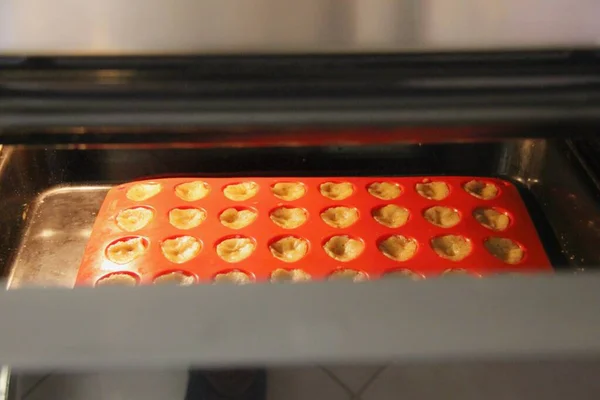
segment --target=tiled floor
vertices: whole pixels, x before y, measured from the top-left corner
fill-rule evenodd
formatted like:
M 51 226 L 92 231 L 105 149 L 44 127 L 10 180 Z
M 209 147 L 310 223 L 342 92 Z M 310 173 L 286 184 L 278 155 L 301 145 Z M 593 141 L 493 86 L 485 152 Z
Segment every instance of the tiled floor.
M 519 362 L 433 364 L 378 366 L 343 366 L 290 368 L 270 370 L 268 374 L 268 385 L 267 400 L 297 400 L 301 399 L 318 400 L 370 400 L 405 399 L 426 400 L 458 398 L 465 400 L 511 400 L 540 398 L 545 400 L 582 399 L 600 399 L 600 360 L 594 361 L 533 363 Z M 40 374 L 20 376 L 19 383 L 21 397 L 16 400 L 95 400 L 99 399 L 122 400 L 142 400 L 184 399 L 187 376 L 186 371 L 158 372 L 112 372 L 70 375 L 56 374 Z

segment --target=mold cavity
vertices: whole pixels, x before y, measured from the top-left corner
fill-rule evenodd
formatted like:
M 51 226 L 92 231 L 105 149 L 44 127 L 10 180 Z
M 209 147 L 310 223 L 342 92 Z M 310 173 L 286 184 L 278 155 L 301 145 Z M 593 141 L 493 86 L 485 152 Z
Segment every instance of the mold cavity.
M 357 283 L 367 281 L 369 278 L 367 274 L 361 271 L 356 270 L 352 269 L 338 269 L 329 275 L 328 279 L 332 281 L 349 281 Z
M 434 238 L 431 241 L 432 249 L 441 257 L 453 261 L 459 261 L 463 259 L 471 252 L 472 248 L 471 241 L 464 237 L 459 235 L 447 235 Z
M 258 190 L 258 185 L 254 182 L 244 182 L 240 183 L 227 185 L 223 190 L 223 193 L 225 197 L 231 200 L 236 201 L 244 201 L 249 199 L 253 197 L 257 194 Z
M 354 188 L 352 184 L 348 182 L 334 183 L 336 182 L 327 182 L 320 185 L 319 189 L 321 194 L 325 197 L 334 200 L 343 200 L 351 196 L 354 192 Z
M 387 257 L 396 261 L 406 261 L 414 256 L 418 247 L 416 240 L 400 235 L 392 235 L 383 240 L 380 241 L 378 245 L 379 250 Z
M 489 200 L 497 197 L 498 193 L 498 188 L 494 184 L 481 181 L 477 180 L 472 180 L 464 185 L 464 190 L 468 193 L 477 198 L 485 200 Z
M 384 275 L 385 278 L 408 279 L 416 281 L 425 279 L 424 276 L 408 269 L 401 269 L 397 270 L 387 271 Z
M 214 284 L 225 284 L 242 285 L 251 283 L 252 281 L 251 277 L 246 273 L 242 271 L 238 270 L 233 270 L 228 272 L 221 272 L 216 274 L 214 278 Z
M 210 186 L 206 182 L 200 181 L 193 181 L 180 184 L 175 187 L 175 192 L 176 196 L 185 201 L 191 202 L 192 201 L 196 201 L 206 197 L 210 192 Z
M 507 213 L 499 211 L 495 209 L 491 208 L 477 208 L 473 213 L 474 218 L 482 225 L 487 228 L 496 231 L 502 231 L 508 228 L 510 223 L 510 219 Z
M 202 246 L 200 241 L 194 237 L 190 236 L 180 236 L 164 240 L 161 244 L 161 250 L 166 259 L 174 263 L 180 264 L 188 261 L 196 257 L 200 253 Z
M 123 210 L 118 213 L 116 218 L 117 226 L 121 229 L 128 232 L 133 232 L 141 229 L 145 227 L 153 218 L 153 211 L 145 207 L 136 207 Z
M 135 201 L 143 201 L 155 196 L 161 191 L 162 187 L 159 183 L 138 183 L 130 187 L 126 193 L 126 197 L 130 200 Z
M 285 229 L 293 229 L 298 227 L 302 225 L 306 222 L 307 218 L 307 213 L 304 209 L 300 208 L 282 207 L 278 207 L 270 212 L 270 219 L 277 225 Z
M 385 226 L 392 228 L 397 228 L 405 225 L 408 220 L 410 213 L 407 209 L 394 205 L 390 204 L 376 209 L 372 212 L 373 218 L 379 223 Z
M 484 243 L 485 248 L 494 256 L 500 259 L 507 264 L 517 264 L 524 258 L 524 251 L 520 245 L 510 239 L 497 237 L 491 237 L 486 239 Z
M 169 213 L 169 220 L 170 224 L 176 228 L 184 230 L 191 229 L 196 227 L 200 225 L 206 218 L 206 211 L 194 208 L 174 208 Z
M 305 256 L 308 250 L 308 243 L 305 239 L 293 236 L 286 236 L 273 241 L 269 244 L 269 248 L 273 256 L 278 259 L 285 262 L 297 262 Z
M 325 252 L 331 257 L 339 261 L 346 262 L 350 261 L 358 257 L 364 249 L 364 244 L 361 240 L 355 239 L 347 235 L 332 236 L 323 246 Z
M 397 184 L 389 182 L 375 182 L 368 186 L 368 192 L 373 196 L 380 199 L 385 200 L 391 200 L 396 198 L 400 196 L 401 192 L 401 188 Z
M 125 264 L 130 262 L 144 254 L 148 248 L 148 244 L 147 240 L 141 237 L 132 237 L 130 238 L 126 238 L 120 239 L 112 243 L 107 247 L 106 256 L 111 261 L 118 264 Z
M 282 200 L 287 201 L 291 201 L 296 200 L 304 196 L 306 192 L 306 188 L 302 183 L 298 182 L 280 182 L 272 186 L 271 189 L 274 196 Z
M 195 279 L 192 274 L 181 271 L 175 271 L 162 274 L 158 276 L 154 279 L 153 283 L 157 285 L 170 285 L 187 286 L 191 285 L 195 283 Z
M 430 182 L 420 183 L 416 185 L 416 191 L 423 197 L 432 200 L 442 200 L 449 196 L 450 191 L 449 186 L 444 182 L 434 181 L 436 182 Z
M 320 214 L 321 218 L 326 224 L 335 228 L 346 228 L 354 224 L 359 218 L 359 214 L 357 208 L 340 206 L 338 207 L 331 207 L 325 210 Z
M 289 270 L 281 268 L 274 270 L 271 275 L 270 279 L 272 283 L 295 283 L 306 282 L 311 280 L 311 276 L 307 273 L 300 269 L 293 269 Z
M 234 229 L 241 229 L 247 227 L 255 221 L 257 217 L 257 213 L 254 209 L 239 207 L 234 208 L 228 208 L 221 213 L 219 217 L 221 224 L 229 228 Z
M 235 237 L 233 238 L 225 239 L 218 243 L 216 247 L 216 251 L 219 257 L 225 261 L 231 263 L 237 263 L 249 257 L 253 252 L 256 246 L 254 241 L 247 237 Z
M 137 286 L 139 279 L 135 276 L 133 274 L 121 272 L 113 273 L 100 278 L 96 283 L 95 286 Z
M 435 206 L 427 209 L 423 214 L 424 218 L 429 222 L 434 225 L 444 228 L 448 228 L 452 227 L 456 225 L 460 222 L 461 217 L 458 211 L 452 208 L 440 206 Z

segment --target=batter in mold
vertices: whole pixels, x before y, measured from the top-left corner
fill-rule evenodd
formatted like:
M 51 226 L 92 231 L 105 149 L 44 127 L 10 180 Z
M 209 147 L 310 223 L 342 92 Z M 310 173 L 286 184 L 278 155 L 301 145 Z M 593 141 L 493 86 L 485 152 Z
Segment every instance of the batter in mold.
M 107 251 L 107 258 L 111 261 L 118 264 L 125 264 L 130 262 L 137 258 L 146 252 L 147 248 L 147 243 L 139 237 L 118 241 L 108 246 Z
M 511 240 L 506 238 L 495 237 L 491 237 L 486 239 L 484 243 L 485 248 L 493 255 L 506 263 L 511 264 L 516 264 L 520 262 L 524 257 L 524 253 L 522 249 L 518 244 Z
M 272 186 L 272 192 L 274 196 L 282 200 L 287 201 L 291 201 L 296 200 L 304 196 L 306 191 L 305 187 L 302 183 L 298 182 L 280 182 Z
M 443 276 L 467 276 L 471 275 L 467 270 L 460 268 L 451 268 L 453 269 L 448 269 L 443 272 L 442 275 Z
M 143 201 L 155 196 L 162 190 L 162 186 L 157 183 L 138 183 L 130 187 L 126 193 L 126 197 L 130 200 L 135 201 Z
M 346 228 L 352 225 L 357 221 L 359 217 L 358 211 L 356 208 L 340 206 L 338 207 L 331 207 L 327 209 L 321 213 L 321 218 L 326 224 L 335 228 Z
M 175 192 L 176 196 L 183 200 L 188 202 L 195 201 L 205 198 L 210 192 L 210 186 L 206 182 L 200 181 L 193 181 L 180 184 L 175 187 Z
M 293 269 L 289 270 L 281 268 L 274 270 L 271 276 L 271 283 L 295 283 L 306 282 L 311 280 L 311 276 L 307 273 L 300 269 Z
M 431 242 L 434 251 L 441 257 L 453 261 L 459 261 L 463 259 L 471 252 L 472 248 L 471 242 L 463 236 L 455 235 L 447 235 L 433 238 Z
M 347 198 L 353 194 L 354 189 L 352 184 L 347 182 L 336 183 L 334 182 L 327 182 L 320 185 L 320 193 L 325 197 L 334 200 L 343 200 Z
M 254 182 L 244 182 L 236 184 L 231 184 L 225 187 L 223 191 L 225 197 L 231 200 L 236 201 L 244 201 L 249 199 L 253 197 L 257 194 L 258 190 L 258 185 Z
M 476 180 L 472 180 L 464 185 L 464 188 L 468 193 L 477 198 L 485 200 L 489 200 L 495 198 L 498 193 L 498 188 L 494 184 L 488 183 L 481 181 Z
M 414 239 L 399 235 L 393 235 L 379 243 L 379 250 L 387 257 L 396 261 L 405 261 L 413 257 L 417 250 L 417 243 Z
M 368 275 L 363 272 L 352 269 L 340 269 L 330 274 L 328 279 L 332 281 L 351 281 L 356 283 L 363 282 L 368 280 Z
M 400 207 L 396 205 L 391 204 L 379 208 L 373 211 L 373 218 L 379 223 L 385 226 L 392 228 L 397 228 L 403 226 L 408 220 L 410 213 L 407 209 Z
M 273 256 L 278 259 L 285 262 L 296 262 L 304 257 L 308 250 L 308 243 L 305 239 L 292 236 L 287 236 L 274 242 L 269 245 L 270 250 Z
M 473 213 L 474 218 L 483 226 L 495 231 L 502 231 L 508 228 L 510 222 L 510 218 L 505 214 L 491 208 L 477 208 Z
M 184 208 L 186 209 L 174 208 L 169 213 L 169 221 L 171 225 L 179 229 L 185 230 L 194 228 L 200 225 L 206 218 L 206 213 L 201 210 L 193 208 Z
M 171 262 L 179 264 L 186 262 L 196 257 L 201 252 L 201 243 L 195 238 L 191 236 L 180 236 L 175 238 L 164 240 L 161 245 L 161 249 L 164 256 Z
M 121 273 L 114 273 L 100 279 L 96 282 L 96 286 L 137 286 L 137 280 L 129 274 Z
M 255 243 L 251 239 L 244 237 L 238 237 L 224 240 L 219 243 L 216 248 L 216 251 L 219 257 L 225 261 L 231 263 L 237 263 L 249 257 L 255 249 Z
M 270 214 L 270 219 L 277 225 L 285 229 L 293 229 L 298 227 L 302 225 L 306 222 L 307 218 L 306 211 L 300 208 L 294 208 L 280 207 L 273 210 Z
M 384 275 L 385 278 L 389 278 L 408 279 L 413 280 L 415 281 L 424 279 L 425 278 L 421 275 L 410 270 L 406 269 L 402 269 L 400 270 L 396 270 L 388 272 Z
M 350 261 L 358 257 L 364 249 L 364 244 L 362 241 L 354 239 L 346 235 L 341 235 L 339 236 L 334 236 L 327 241 L 323 247 L 326 253 L 331 257 L 339 261 L 346 262 Z
M 434 225 L 444 228 L 448 228 L 452 227 L 456 225 L 460 222 L 460 214 L 454 209 L 447 207 L 439 206 L 435 206 L 428 209 L 424 212 L 424 217 L 426 220 Z
M 117 216 L 116 219 L 118 227 L 123 230 L 129 232 L 133 232 L 139 230 L 143 228 L 152 220 L 153 216 L 153 212 L 149 209 L 142 207 L 134 207 L 136 208 L 131 208 L 120 211 Z
M 153 283 L 157 285 L 170 285 L 187 286 L 191 285 L 195 283 L 194 277 L 189 275 L 182 272 L 177 271 L 169 273 L 158 276 L 154 279 Z
M 380 199 L 385 200 L 391 200 L 396 198 L 400 196 L 401 192 L 400 187 L 396 184 L 388 182 L 376 182 L 371 184 L 368 188 L 368 192 L 373 196 Z
M 219 273 L 215 276 L 214 280 L 214 284 L 228 284 L 241 285 L 248 284 L 252 282 L 251 278 L 244 272 L 235 270 L 236 271 L 232 271 L 224 273 Z
M 221 224 L 229 228 L 234 229 L 241 229 L 247 227 L 255 221 L 257 217 L 257 213 L 253 210 L 247 209 L 238 210 L 234 208 L 229 208 L 224 210 L 219 217 Z
M 437 200 L 437 201 L 445 199 L 449 195 L 450 191 L 448 185 L 444 182 L 434 181 L 436 182 L 420 183 L 416 185 L 417 192 L 423 197 L 432 200 Z

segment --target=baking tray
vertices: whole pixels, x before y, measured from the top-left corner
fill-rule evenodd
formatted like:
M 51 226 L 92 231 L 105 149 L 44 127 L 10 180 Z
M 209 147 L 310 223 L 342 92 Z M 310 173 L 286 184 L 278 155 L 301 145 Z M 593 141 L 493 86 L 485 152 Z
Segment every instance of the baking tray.
M 169 178 L 134 182 L 117 186 L 109 191 L 99 212 L 76 281 L 77 285 L 92 285 L 100 279 L 115 273 L 130 274 L 142 283 L 151 283 L 158 276 L 172 272 L 181 272 L 201 282 L 211 282 L 217 274 L 240 270 L 256 281 L 268 281 L 275 269 L 300 269 L 315 279 L 325 279 L 336 271 L 348 269 L 361 272 L 373 280 L 391 271 L 407 270 L 424 277 L 436 276 L 449 271 L 465 271 L 479 276 L 505 272 L 531 272 L 552 271 L 551 265 L 517 189 L 512 183 L 501 179 L 474 177 L 429 176 L 425 177 L 321 177 Z M 431 239 L 450 234 L 464 236 L 470 240 L 472 247 L 471 253 L 459 262 L 439 257 L 431 247 Z M 163 241 L 186 235 L 196 238 L 202 247 L 196 256 L 184 263 L 174 263 L 166 259 L 161 249 Z M 362 242 L 365 248 L 358 257 L 345 262 L 334 259 L 323 250 L 324 244 L 333 236 L 348 236 Z M 269 247 L 274 241 L 287 236 L 302 238 L 308 243 L 308 252 L 297 262 L 285 262 L 275 258 Z M 490 237 L 510 238 L 525 250 L 521 261 L 512 266 L 487 252 L 484 243 Z M 385 256 L 379 248 L 381 242 L 392 235 L 400 235 L 414 239 L 418 245 L 416 253 L 406 261 L 398 261 Z M 216 249 L 220 242 L 230 238 L 247 238 L 256 246 L 249 257 L 233 264 L 218 257 Z M 130 262 L 120 263 L 110 261 L 106 251 L 110 245 L 136 237 L 143 238 L 145 253 Z M 120 211 L 143 206 L 154 213 L 152 219 L 145 227 L 134 232 L 126 232 L 118 226 L 116 218 Z M 320 216 L 323 211 L 336 205 L 358 209 L 359 219 L 348 228 L 335 228 L 324 223 Z M 374 210 L 392 203 L 410 211 L 407 223 L 396 229 L 379 224 L 372 216 Z M 169 224 L 168 214 L 173 208 L 191 208 L 202 210 L 206 216 L 203 222 L 192 229 L 180 230 Z M 284 229 L 271 222 L 270 213 L 279 207 L 296 207 L 305 210 L 308 219 L 296 229 Z M 477 222 L 472 214 L 477 208 L 493 208 L 508 213 L 510 225 L 502 232 L 495 232 Z M 228 208 L 255 210 L 257 219 L 245 228 L 234 230 L 222 224 L 218 216 Z M 433 206 L 442 206 L 457 210 L 461 221 L 451 228 L 435 226 L 423 217 L 424 211 Z M 191 202 L 180 199 L 175 193 L 177 185 L 200 180 L 211 189 L 207 197 Z M 445 182 L 449 188 L 449 196 L 439 201 L 425 198 L 416 191 L 416 184 L 433 181 Z M 305 194 L 299 199 L 287 202 L 273 195 L 272 186 L 282 182 L 299 182 L 305 189 Z M 473 179 L 496 185 L 499 193 L 491 200 L 478 199 L 463 189 L 464 185 Z M 342 200 L 333 200 L 323 196 L 319 188 L 326 182 L 350 182 L 353 188 L 352 195 Z M 254 196 L 243 201 L 235 201 L 223 196 L 224 187 L 252 181 L 258 190 Z M 367 188 L 375 182 L 392 182 L 401 188 L 401 195 L 391 200 L 382 200 L 370 194 Z M 133 186 L 150 183 L 161 188 L 157 194 L 142 201 L 129 200 L 126 195 Z

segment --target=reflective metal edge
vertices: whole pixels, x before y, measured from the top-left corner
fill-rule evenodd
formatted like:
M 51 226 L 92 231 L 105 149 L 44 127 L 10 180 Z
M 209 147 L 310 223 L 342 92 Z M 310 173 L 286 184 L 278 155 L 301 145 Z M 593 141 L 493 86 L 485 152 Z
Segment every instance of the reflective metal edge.
M 0 334 L 0 359 L 16 368 L 58 368 L 63 370 L 125 366 L 136 367 L 267 365 L 404 360 L 489 359 L 545 359 L 555 357 L 597 357 L 600 353 L 600 314 L 596 311 L 600 300 L 600 274 L 522 277 L 509 276 L 487 279 L 433 279 L 417 283 L 406 281 L 382 281 L 359 284 L 248 285 L 241 287 L 225 286 L 47 289 L 20 289 L 0 293 L 0 320 L 4 321 Z

